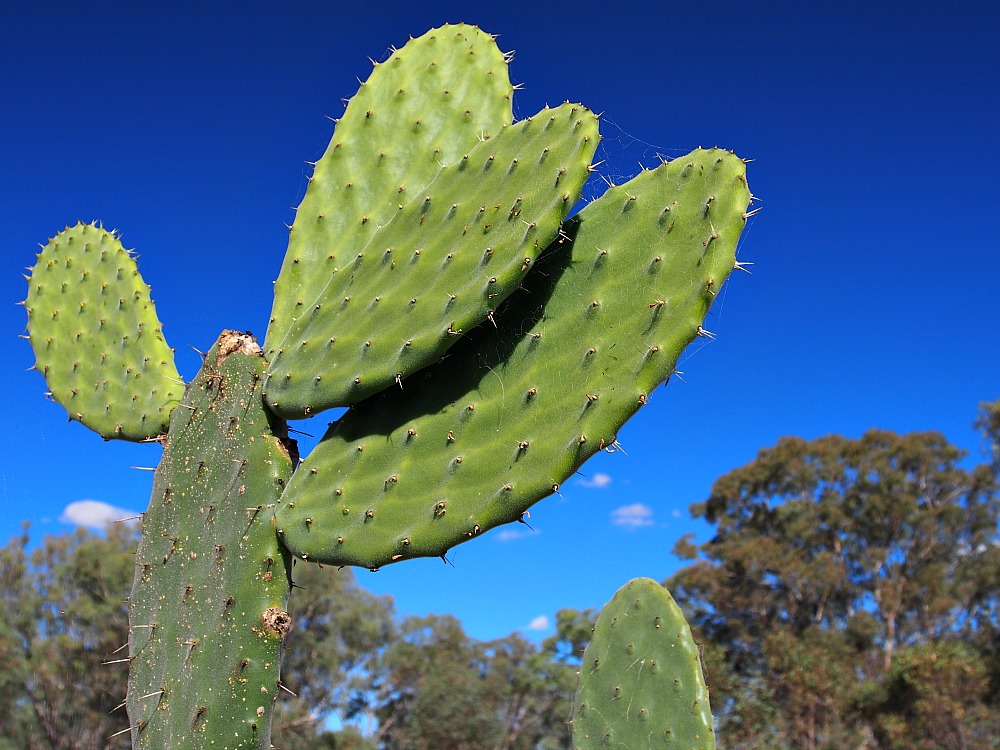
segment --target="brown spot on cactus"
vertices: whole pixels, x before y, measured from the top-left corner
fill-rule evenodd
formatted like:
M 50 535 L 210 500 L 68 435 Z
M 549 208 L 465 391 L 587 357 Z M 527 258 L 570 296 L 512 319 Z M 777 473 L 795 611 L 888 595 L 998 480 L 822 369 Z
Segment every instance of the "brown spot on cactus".
M 283 640 L 291 630 L 292 623 L 290 615 L 285 611 L 277 607 L 270 607 L 263 612 L 261 616 L 264 631 L 272 635 L 276 635 Z

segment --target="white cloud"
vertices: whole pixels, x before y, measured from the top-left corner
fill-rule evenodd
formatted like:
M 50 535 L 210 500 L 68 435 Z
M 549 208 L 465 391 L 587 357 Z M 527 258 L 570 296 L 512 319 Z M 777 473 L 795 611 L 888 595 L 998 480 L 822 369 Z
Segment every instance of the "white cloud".
M 520 540 L 520 539 L 540 533 L 526 528 L 506 529 L 493 533 L 492 536 L 496 541 L 503 542 L 510 542 Z
M 590 478 L 579 478 L 578 483 L 585 487 L 596 488 L 602 488 L 606 487 L 612 483 L 612 477 L 605 473 L 596 473 Z
M 68 504 L 58 520 L 63 523 L 80 526 L 95 530 L 103 530 L 108 523 L 138 515 L 135 511 L 121 508 L 103 502 L 92 500 L 82 500 Z
M 671 516 L 676 519 L 678 519 L 682 517 L 682 512 L 678 509 L 673 509 L 671 512 Z
M 549 617 L 542 615 L 535 618 L 526 626 L 525 630 L 538 631 L 543 631 L 549 629 Z
M 647 506 L 639 503 L 621 507 L 614 510 L 611 514 L 613 524 L 631 529 L 653 525 L 653 510 Z

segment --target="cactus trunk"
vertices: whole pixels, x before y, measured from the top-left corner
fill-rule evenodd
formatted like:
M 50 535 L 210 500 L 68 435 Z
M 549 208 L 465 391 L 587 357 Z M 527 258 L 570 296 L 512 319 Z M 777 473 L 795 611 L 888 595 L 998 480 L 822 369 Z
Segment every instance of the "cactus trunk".
M 295 445 L 288 440 L 284 424 L 264 409 L 260 388 L 265 361 L 252 337 L 226 331 L 208 353 L 201 370 L 174 411 L 162 461 L 157 469 L 150 507 L 144 515 L 133 590 L 130 598 L 129 677 L 128 706 L 134 748 L 190 748 L 269 749 L 272 709 L 278 688 L 281 644 L 290 626 L 286 612 L 290 585 L 291 558 L 273 531 L 273 510 L 295 461 Z

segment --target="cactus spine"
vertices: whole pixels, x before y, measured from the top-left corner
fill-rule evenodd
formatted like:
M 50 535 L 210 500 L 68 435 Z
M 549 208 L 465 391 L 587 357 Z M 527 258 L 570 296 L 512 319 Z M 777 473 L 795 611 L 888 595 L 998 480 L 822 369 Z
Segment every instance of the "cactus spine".
M 292 558 L 373 568 L 417 556 L 437 555 L 499 524 L 516 521 L 596 452 L 614 445 L 618 430 L 672 372 L 681 350 L 697 335 L 714 296 L 732 268 L 750 197 L 742 161 L 724 150 L 698 150 L 615 188 L 567 221 L 585 181 L 599 137 L 596 117 L 582 105 L 565 104 L 512 125 L 507 61 L 488 34 L 461 24 L 433 30 L 391 54 L 352 100 L 316 170 L 292 228 L 263 349 L 248 335 L 224 331 L 184 393 L 146 287 L 117 238 L 94 224 L 68 228 L 45 246 L 29 276 L 28 334 L 53 397 L 75 418 L 107 439 L 160 440 L 166 445 L 143 526 L 130 609 L 128 709 L 135 748 L 268 748 L 286 616 Z M 351 405 L 300 467 L 284 422 L 339 405 Z

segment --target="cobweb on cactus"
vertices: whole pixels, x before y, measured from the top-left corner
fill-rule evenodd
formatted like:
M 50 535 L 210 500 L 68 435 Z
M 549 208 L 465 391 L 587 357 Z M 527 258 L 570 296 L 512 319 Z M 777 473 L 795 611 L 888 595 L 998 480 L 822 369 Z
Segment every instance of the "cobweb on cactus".
M 609 185 L 621 185 L 633 178 L 644 169 L 652 169 L 666 161 L 687 154 L 690 149 L 678 148 L 670 148 L 645 141 L 627 131 L 616 122 L 604 116 L 600 117 L 602 140 L 595 157 L 595 164 L 599 163 L 598 170 L 588 182 L 583 191 L 583 199 L 588 202 L 596 199 L 604 193 Z

